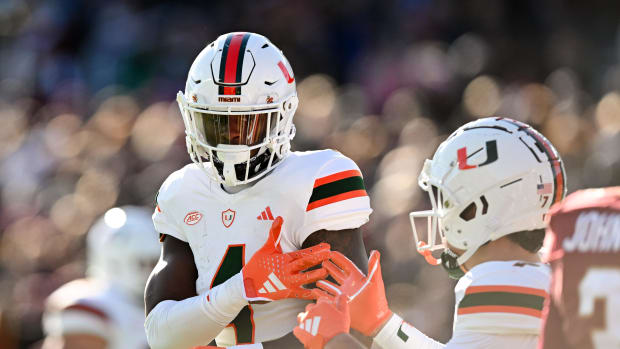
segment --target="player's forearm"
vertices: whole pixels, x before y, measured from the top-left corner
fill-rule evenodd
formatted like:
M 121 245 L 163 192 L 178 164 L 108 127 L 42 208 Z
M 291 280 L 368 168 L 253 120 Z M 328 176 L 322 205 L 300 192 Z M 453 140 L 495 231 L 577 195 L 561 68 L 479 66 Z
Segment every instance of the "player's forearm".
M 248 304 L 243 295 L 243 280 L 241 274 L 237 274 L 222 284 L 200 295 L 180 301 L 165 300 L 159 303 L 148 315 L 145 322 L 145 327 L 149 345 L 154 349 L 163 349 L 189 347 L 204 345 L 214 339 L 235 317 L 244 306 Z
M 445 345 L 430 338 L 414 327 L 405 322 L 398 315 L 394 314 L 390 319 L 374 338 L 374 341 L 383 348 L 398 349 L 438 349 L 445 348 Z
M 368 268 L 368 258 L 360 229 L 356 228 L 357 229 L 347 229 L 334 231 L 320 230 L 313 233 L 304 241 L 302 247 L 305 248 L 313 246 L 323 242 L 329 243 L 331 251 L 339 251 L 352 261 L 362 272 L 366 273 Z

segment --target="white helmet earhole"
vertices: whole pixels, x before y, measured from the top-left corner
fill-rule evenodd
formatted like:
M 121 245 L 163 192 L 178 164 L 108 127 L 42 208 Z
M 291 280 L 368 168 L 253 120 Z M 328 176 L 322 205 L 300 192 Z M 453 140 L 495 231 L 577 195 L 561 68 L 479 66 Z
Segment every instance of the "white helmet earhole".
M 476 206 L 475 202 L 471 202 L 459 215 L 459 217 L 465 221 L 469 221 L 476 217 L 477 206 Z

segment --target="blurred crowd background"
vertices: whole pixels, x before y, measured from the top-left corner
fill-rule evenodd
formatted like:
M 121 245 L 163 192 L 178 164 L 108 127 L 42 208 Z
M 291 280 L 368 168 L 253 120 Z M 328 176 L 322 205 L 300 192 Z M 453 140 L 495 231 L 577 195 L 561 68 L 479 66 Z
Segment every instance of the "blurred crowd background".
M 447 135 L 461 124 L 482 116 L 500 115 L 528 122 L 545 134 L 559 150 L 566 164 L 569 193 L 582 187 L 620 185 L 620 1 L 542 1 L 352 0 L 330 1 L 276 0 L 259 1 L 69 0 L 0 0 L 0 348 L 37 348 L 42 335 L 40 320 L 44 298 L 61 284 L 84 274 L 85 234 L 94 220 L 107 209 L 116 205 L 137 204 L 152 207 L 156 191 L 167 175 L 190 161 L 185 148 L 182 120 L 173 97 L 184 85 L 188 68 L 199 51 L 222 33 L 241 30 L 263 33 L 285 52 L 294 69 L 301 103 L 294 120 L 298 130 L 293 149 L 335 148 L 356 161 L 362 169 L 374 212 L 364 231 L 367 249 L 380 249 L 388 297 L 394 310 L 427 334 L 444 341 L 450 337 L 453 306 L 452 283 L 441 269 L 428 267 L 414 249 L 407 212 L 429 207 L 416 182 L 423 161 Z

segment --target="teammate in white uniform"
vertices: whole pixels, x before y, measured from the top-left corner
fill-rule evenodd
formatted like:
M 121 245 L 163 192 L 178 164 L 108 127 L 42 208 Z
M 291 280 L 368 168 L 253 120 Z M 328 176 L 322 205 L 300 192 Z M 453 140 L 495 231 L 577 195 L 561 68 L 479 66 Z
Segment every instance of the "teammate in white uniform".
M 318 305 L 308 305 L 306 313 L 301 314 L 294 334 L 309 348 L 344 348 L 363 347 L 348 336 L 346 326 L 336 333 L 326 328 L 349 321 L 352 327 L 373 338 L 375 343 L 384 348 L 536 348 L 541 325 L 541 311 L 549 290 L 550 272 L 537 255 L 544 239 L 544 216 L 552 204 L 561 200 L 565 194 L 565 177 L 562 161 L 553 146 L 539 133 L 525 124 L 505 118 L 485 118 L 464 125 L 440 145 L 432 160 L 427 160 L 419 178 L 419 185 L 430 195 L 432 210 L 410 213 L 411 221 L 418 250 L 430 264 L 443 266 L 452 278 L 459 279 L 455 289 L 456 301 L 452 339 L 445 345 L 428 337 L 389 310 L 385 296 L 378 251 L 371 253 L 367 276 L 345 257 L 336 253 L 323 265 L 339 284 L 319 280 L 316 284 L 323 290 L 315 293 L 323 295 Z M 418 235 L 416 218 L 427 218 L 427 236 L 423 239 Z M 443 251 L 439 260 L 430 253 L 435 250 Z M 343 305 L 342 298 L 348 300 L 348 310 Z
M 150 211 L 140 207 L 125 206 L 111 209 L 89 230 L 87 241 L 88 263 L 87 278 L 72 281 L 62 286 L 48 297 L 43 318 L 44 329 L 46 336 L 43 349 L 63 348 L 67 349 L 84 348 L 133 349 L 148 348 L 143 329 L 144 316 L 142 295 L 147 278 L 160 253 L 160 249 L 150 216 Z
M 301 345 L 289 334 L 296 325 L 296 317 L 308 301 L 269 296 L 287 285 L 284 280 L 266 282 L 257 288 L 259 295 L 275 301 L 265 304 L 252 304 L 243 281 L 249 261 L 267 240 L 269 228 L 277 216 L 284 218 L 279 243 L 284 254 L 328 241 L 333 249 L 339 250 L 365 267 L 367 258 L 358 228 L 367 222 L 371 210 L 360 171 L 354 162 L 336 151 L 290 152 L 290 141 L 296 133 L 292 119 L 298 103 L 292 69 L 280 50 L 262 35 L 241 32 L 222 35 L 199 54 L 189 72 L 185 93 L 179 93 L 178 99 L 186 128 L 188 150 L 193 163 L 170 175 L 160 189 L 153 221 L 163 240 L 163 255 L 148 284 L 145 296 L 148 317 L 144 325 L 152 348 L 182 348 L 209 344 L 215 337 L 217 345 L 228 347 L 243 344 L 266 348 L 276 345 L 289 348 Z M 170 319 L 177 316 L 182 325 Z

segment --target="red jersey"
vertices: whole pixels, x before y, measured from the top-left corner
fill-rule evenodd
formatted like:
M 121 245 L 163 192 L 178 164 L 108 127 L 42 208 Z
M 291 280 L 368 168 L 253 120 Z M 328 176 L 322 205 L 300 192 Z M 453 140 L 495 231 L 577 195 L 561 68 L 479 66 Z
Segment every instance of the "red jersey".
M 545 246 L 547 252 L 546 259 L 552 266 L 552 282 L 550 290 L 550 297 L 547 301 L 543 313 L 543 331 L 539 345 L 540 349 L 571 348 L 595 349 L 602 348 L 620 348 L 620 186 L 602 189 L 589 189 L 576 192 L 570 195 L 562 202 L 553 206 L 548 215 L 548 225 Z

